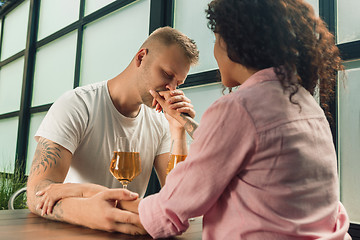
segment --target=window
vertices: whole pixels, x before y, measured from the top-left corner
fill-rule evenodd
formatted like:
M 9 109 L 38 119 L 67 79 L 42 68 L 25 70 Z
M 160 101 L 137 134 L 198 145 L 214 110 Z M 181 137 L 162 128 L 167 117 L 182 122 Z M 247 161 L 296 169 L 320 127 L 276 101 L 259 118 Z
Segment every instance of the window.
M 1 50 L 1 60 L 4 60 L 21 51 L 24 50 L 26 42 L 28 21 L 29 11 L 29 0 L 27 0 L 7 15 L 4 22 L 3 36 Z
M 339 80 L 338 95 L 338 151 L 340 171 L 341 193 L 341 199 L 349 215 L 351 222 L 360 224 L 360 210 L 358 206 L 360 199 L 360 192 L 354 189 L 355 183 L 360 182 L 360 176 L 359 172 L 360 166 L 359 158 L 360 154 L 360 150 L 359 146 L 360 140 L 360 94 L 360 61 L 355 61 L 346 63 L 346 81 Z
M 360 1 L 356 0 L 338 0 L 337 3 L 337 42 L 338 44 L 360 40 L 360 29 L 359 25 L 360 19 L 360 15 L 357 13 L 360 8 Z
M 360 101 L 359 95 L 360 85 L 360 31 L 358 24 L 360 17 L 357 10 L 360 8 L 360 2 L 357 0 L 336 0 L 336 20 L 337 24 L 336 29 L 336 39 L 342 54 L 343 60 L 345 60 L 346 76 L 345 80 L 341 80 L 341 74 L 338 82 L 337 97 L 337 118 L 338 122 L 337 127 L 337 145 L 340 176 L 341 199 L 349 215 L 351 222 L 349 232 L 354 239 L 360 236 L 360 227 L 356 224 L 360 224 L 360 210 L 358 204 L 360 201 L 360 195 L 356 187 L 359 180 L 359 156 L 360 128 L 359 124 L 360 120 L 359 109 Z
M 147 38 L 149 30 L 149 16 L 150 0 L 143 0 L 121 9 L 99 20 L 85 26 L 83 43 L 80 85 L 86 85 L 92 83 L 110 79 L 116 76 L 127 67 L 144 40 Z
M 35 72 L 34 78 L 32 106 L 38 106 L 54 102 L 56 99 L 66 91 L 73 89 L 75 62 L 76 48 L 77 32 L 72 32 L 38 49 L 36 53 Z
M 102 1 L 96 0 L 87 0 L 85 4 L 85 15 L 86 15 L 90 14 L 103 7 L 115 1 L 116 0 L 100 0 Z
M 41 0 L 40 3 L 39 30 L 38 28 L 38 40 L 40 40 L 76 21 L 79 17 L 80 0 Z
M 16 111 L 20 110 L 20 103 L 22 86 L 23 74 L 24 62 L 24 58 L 22 57 L 2 67 L 0 71 L 0 114 L 10 112 Z
M 0 119 L 0 157 L 1 161 L 0 162 L 0 166 L 1 172 L 13 173 L 15 164 L 14 159 L 15 159 L 17 135 L 18 131 L 17 132 L 18 124 L 18 118 L 16 117 L 12 117 L 14 118 Z
M 207 6 L 208 0 L 199 0 L 195 1 L 191 0 L 175 0 L 174 21 L 174 28 L 184 33 L 192 39 L 196 41 L 200 53 L 199 56 L 199 61 L 198 65 L 190 69 L 190 74 L 210 70 L 217 69 L 217 64 L 215 59 L 213 55 L 213 47 L 215 40 L 215 38 L 212 32 L 207 26 L 207 22 L 205 10 Z

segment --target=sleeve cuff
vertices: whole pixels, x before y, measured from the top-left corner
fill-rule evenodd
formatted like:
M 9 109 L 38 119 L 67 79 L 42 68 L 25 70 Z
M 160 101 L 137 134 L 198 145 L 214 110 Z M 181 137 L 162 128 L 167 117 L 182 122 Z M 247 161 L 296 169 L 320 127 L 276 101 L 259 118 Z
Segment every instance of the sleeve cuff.
M 169 211 L 165 214 L 166 210 L 159 206 L 163 206 L 160 202 L 160 194 L 155 194 L 145 198 L 140 202 L 139 207 L 139 212 L 140 220 L 143 226 L 150 236 L 154 238 L 161 238 L 173 236 L 178 235 L 185 231 L 189 226 L 188 222 L 181 224 L 175 214 Z

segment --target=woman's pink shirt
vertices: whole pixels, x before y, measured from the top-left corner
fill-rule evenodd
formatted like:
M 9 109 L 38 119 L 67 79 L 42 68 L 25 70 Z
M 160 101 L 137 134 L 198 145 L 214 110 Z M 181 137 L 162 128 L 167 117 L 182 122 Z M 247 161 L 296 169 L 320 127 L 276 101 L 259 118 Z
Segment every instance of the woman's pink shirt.
M 164 237 L 180 234 L 189 227 L 188 218 L 203 215 L 203 239 L 255 239 L 259 240 L 312 239 L 351 239 L 347 234 L 349 219 L 343 206 L 339 201 L 339 190 L 337 170 L 337 160 L 329 125 L 322 110 L 311 95 L 302 86 L 292 100 L 300 104 L 291 103 L 287 94 L 285 94 L 272 68 L 257 72 L 252 76 L 234 92 L 219 99 L 205 112 L 197 129 L 187 159 L 176 167 L 168 176 L 165 185 L 160 193 L 147 197 L 140 202 L 139 210 L 141 222 L 150 235 L 155 238 Z

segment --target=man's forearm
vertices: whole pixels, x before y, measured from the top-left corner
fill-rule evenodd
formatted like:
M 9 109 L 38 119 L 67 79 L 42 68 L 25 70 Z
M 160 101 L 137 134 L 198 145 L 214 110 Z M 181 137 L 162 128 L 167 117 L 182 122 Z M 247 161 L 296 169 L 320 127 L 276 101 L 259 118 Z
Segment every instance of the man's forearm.
M 34 186 L 32 186 L 28 181 L 27 190 L 27 204 L 30 211 L 36 214 L 41 215 L 41 209 L 38 209 L 37 206 L 39 203 L 39 197 L 36 196 L 36 192 L 42 190 L 51 184 L 55 183 L 57 183 L 51 180 L 47 179 L 41 181 Z
M 58 207 L 63 203 L 59 200 L 70 198 L 88 198 L 100 192 L 108 189 L 109 188 L 100 185 L 88 183 L 84 184 L 76 183 L 60 183 L 56 184 L 51 180 L 47 179 L 41 181 L 34 186 L 36 187 L 31 187 L 32 184 L 29 184 L 28 191 L 28 204 L 31 211 L 44 217 L 50 218 L 54 220 L 62 220 L 62 218 L 57 219 L 63 212 L 62 208 Z M 49 215 L 51 212 L 53 206 L 54 208 L 54 215 Z M 47 197 L 44 200 L 44 195 Z
M 103 186 L 97 184 L 85 183 L 86 184 L 81 184 L 81 188 L 83 193 L 82 196 L 86 198 L 88 198 L 102 191 L 104 191 L 110 188 Z
M 115 231 L 132 234 L 146 233 L 141 226 L 141 225 L 138 215 L 133 213 L 116 208 L 115 203 L 123 200 L 130 201 L 137 199 L 138 195 L 136 194 L 132 194 L 128 191 L 123 189 L 112 189 L 96 194 L 90 198 L 72 197 L 62 199 L 58 201 L 54 208 L 52 213 L 44 216 L 45 218 L 83 226 L 95 229 L 103 230 L 112 232 Z M 136 211 L 133 205 L 134 211 Z
M 83 223 L 84 214 L 82 212 L 84 205 L 83 203 L 85 198 L 69 197 L 71 198 L 65 198 L 58 201 L 54 206 L 52 213 L 46 214 L 41 217 L 43 217 L 52 220 L 65 222 L 73 224 L 85 226 L 90 227 Z M 92 211 L 89 207 L 87 211 Z
M 42 209 L 39 208 L 38 205 L 41 197 L 35 195 L 38 191 L 42 190 L 51 184 L 57 183 L 51 180 L 47 179 L 41 181 L 33 187 L 30 185 L 28 185 L 27 194 L 27 204 L 30 211 L 36 214 L 52 220 L 63 221 L 63 214 L 62 203 L 63 202 L 59 201 L 55 204 L 53 211 L 53 213 L 48 215 L 42 215 Z
M 59 221 L 67 222 L 73 224 L 82 225 L 80 220 L 79 217 L 81 217 L 81 202 L 84 198 L 66 198 L 59 200 L 55 205 L 52 212 L 52 213 L 44 215 L 42 216 L 48 219 Z
M 79 210 L 79 202 L 82 198 L 65 198 L 58 201 L 54 205 L 52 213 L 48 214 L 42 214 L 42 209 L 38 208 L 37 206 L 39 203 L 41 197 L 36 196 L 35 193 L 43 189 L 54 182 L 50 180 L 44 180 L 39 183 L 30 194 L 28 192 L 28 207 L 32 212 L 45 218 L 58 221 L 62 221 L 75 224 L 79 224 L 75 217 L 79 215 L 77 211 Z M 29 198 L 29 196 L 33 196 L 33 198 Z

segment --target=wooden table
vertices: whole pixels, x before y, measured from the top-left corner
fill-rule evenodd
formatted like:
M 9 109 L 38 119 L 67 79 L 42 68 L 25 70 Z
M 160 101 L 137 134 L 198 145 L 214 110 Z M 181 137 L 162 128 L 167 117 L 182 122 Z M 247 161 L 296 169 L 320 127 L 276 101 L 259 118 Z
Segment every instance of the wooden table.
M 70 240 L 89 240 L 116 239 L 120 240 L 125 239 L 152 239 L 149 235 L 143 236 L 134 236 L 118 233 L 111 233 L 100 231 L 65 223 L 48 220 L 31 213 L 26 209 L 20 210 L 0 210 L 0 240 L 45 240 L 52 239 L 59 240 L 63 239 Z M 175 237 L 170 239 L 196 240 L 201 239 L 202 229 L 202 218 L 197 218 L 190 222 L 190 226 L 188 230 L 180 236 Z

